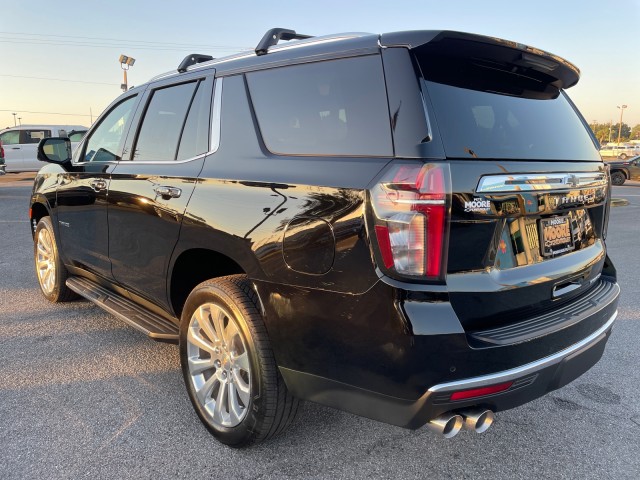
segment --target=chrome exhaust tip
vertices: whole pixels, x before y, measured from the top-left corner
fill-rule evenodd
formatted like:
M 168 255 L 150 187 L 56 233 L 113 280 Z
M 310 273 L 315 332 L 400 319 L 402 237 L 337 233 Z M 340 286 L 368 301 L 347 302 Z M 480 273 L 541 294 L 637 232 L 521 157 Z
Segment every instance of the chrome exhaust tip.
M 453 413 L 445 413 L 429 421 L 426 426 L 431 430 L 441 434 L 446 438 L 451 438 L 459 433 L 463 425 L 463 417 Z
M 489 429 L 493 423 L 495 418 L 493 411 L 486 409 L 479 408 L 475 409 L 464 410 L 460 412 L 464 419 L 464 429 L 473 430 L 478 433 L 482 433 Z

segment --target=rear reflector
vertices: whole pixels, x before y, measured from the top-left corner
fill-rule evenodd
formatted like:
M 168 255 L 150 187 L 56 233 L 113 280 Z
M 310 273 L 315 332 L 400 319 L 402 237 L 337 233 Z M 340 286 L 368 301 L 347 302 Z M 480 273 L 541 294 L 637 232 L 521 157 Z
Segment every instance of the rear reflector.
M 512 386 L 513 382 L 508 382 L 504 383 L 481 388 L 458 391 L 453 393 L 450 398 L 451 401 L 463 400 L 468 399 L 486 396 L 506 391 Z
M 383 262 L 386 268 L 390 268 L 394 266 L 394 261 L 391 246 L 389 235 L 388 227 L 384 226 L 376 226 L 375 231 Z

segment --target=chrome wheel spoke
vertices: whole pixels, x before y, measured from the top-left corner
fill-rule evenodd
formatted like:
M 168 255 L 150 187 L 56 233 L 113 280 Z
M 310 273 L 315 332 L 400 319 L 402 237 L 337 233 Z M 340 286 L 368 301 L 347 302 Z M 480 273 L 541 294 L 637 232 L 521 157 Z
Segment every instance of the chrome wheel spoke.
M 248 355 L 246 351 L 241 354 L 233 358 L 233 364 L 234 370 L 239 369 L 244 371 L 249 372 L 250 369 Z
M 226 316 L 223 310 L 217 307 L 216 311 L 212 312 L 211 316 L 213 323 L 213 327 L 215 330 L 216 335 L 218 340 L 224 343 L 225 342 L 224 335 L 224 320 Z
M 40 240 L 37 245 L 37 251 L 40 256 L 47 258 L 50 254 L 50 252 Z
M 206 351 L 211 354 L 215 353 L 215 348 L 213 344 L 212 344 L 201 336 L 198 330 L 194 326 L 190 327 L 187 335 L 187 339 L 189 343 L 198 348 Z
M 52 289 L 54 277 L 53 278 L 53 273 L 51 269 L 47 269 L 44 273 L 43 283 L 48 291 Z
M 250 385 L 246 383 L 237 370 L 234 370 L 232 375 L 234 380 L 235 388 L 242 402 L 246 407 L 249 403 L 250 399 Z
M 218 392 L 215 402 L 214 410 L 213 414 L 214 420 L 223 425 L 228 422 L 225 421 L 224 415 L 226 411 L 225 407 L 228 400 L 228 390 L 225 384 L 221 383 Z
M 211 319 L 211 309 L 207 306 L 201 306 L 196 312 L 196 317 L 198 321 L 198 325 L 202 328 L 208 337 L 210 338 L 211 342 L 219 342 L 218 336 L 214 329 Z
M 189 357 L 188 361 L 189 365 L 189 370 L 192 375 L 197 375 L 202 373 L 208 370 L 216 368 L 214 364 L 215 359 L 213 358 L 203 359 L 199 357 Z
M 196 395 L 201 405 L 205 406 L 208 402 L 208 397 L 211 398 L 211 394 L 216 384 L 220 382 L 216 376 L 212 376 L 205 382 L 204 382 L 199 389 L 196 389 Z M 221 385 L 219 390 L 223 390 L 222 385 Z
M 230 418 L 231 422 L 239 422 L 244 412 L 244 407 L 240 405 L 236 391 L 236 386 L 232 383 L 228 383 L 228 398 L 229 410 Z
M 234 321 L 229 320 L 229 321 L 225 329 L 223 334 L 224 336 L 224 340 L 227 345 L 233 345 L 233 340 L 236 335 L 240 335 L 237 327 Z

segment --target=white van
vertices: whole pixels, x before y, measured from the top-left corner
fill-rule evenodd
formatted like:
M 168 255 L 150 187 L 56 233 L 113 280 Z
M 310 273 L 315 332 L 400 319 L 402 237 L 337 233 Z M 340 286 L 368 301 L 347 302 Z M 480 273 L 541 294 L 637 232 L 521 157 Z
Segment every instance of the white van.
M 38 171 L 44 164 L 37 160 L 37 147 L 40 140 L 44 138 L 55 137 L 69 137 L 72 143 L 72 148 L 76 146 L 89 128 L 77 125 L 22 125 L 14 127 L 0 130 L 0 142 L 4 149 L 5 156 L 6 172 Z

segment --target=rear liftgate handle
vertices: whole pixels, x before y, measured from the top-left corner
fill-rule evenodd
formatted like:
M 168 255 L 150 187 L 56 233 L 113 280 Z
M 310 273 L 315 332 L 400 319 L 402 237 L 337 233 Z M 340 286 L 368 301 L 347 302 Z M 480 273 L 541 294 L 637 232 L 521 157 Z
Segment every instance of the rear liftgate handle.
M 584 285 L 583 281 L 576 279 L 574 279 L 569 281 L 561 283 L 553 287 L 553 298 L 557 298 L 567 294 L 577 289 L 578 289 Z

